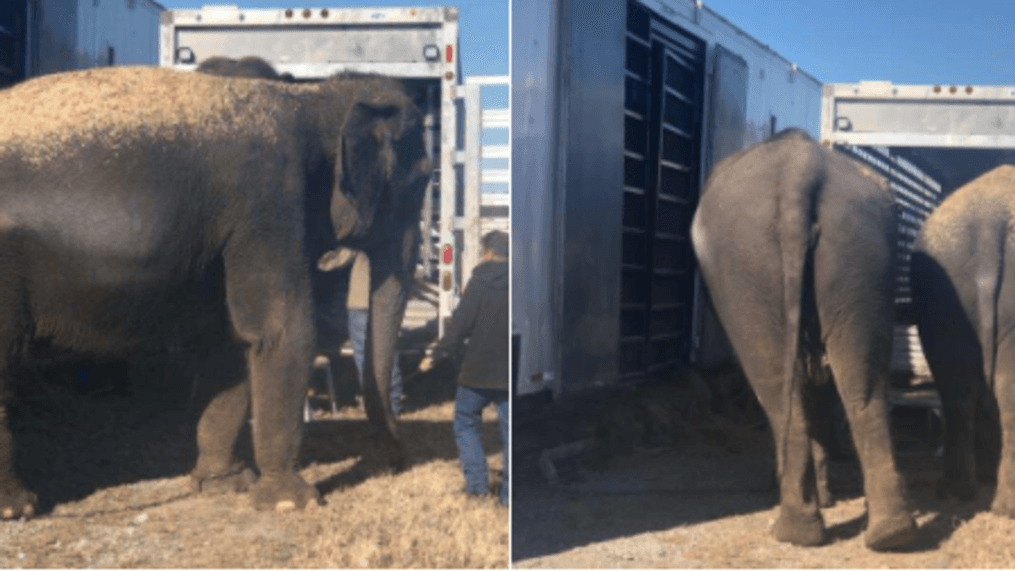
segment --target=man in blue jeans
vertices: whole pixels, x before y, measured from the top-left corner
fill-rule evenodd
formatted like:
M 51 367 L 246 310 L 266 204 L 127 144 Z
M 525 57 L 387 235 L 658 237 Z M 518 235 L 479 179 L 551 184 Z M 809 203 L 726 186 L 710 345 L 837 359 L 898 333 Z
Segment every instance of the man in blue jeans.
M 509 373 L 508 272 L 509 238 L 505 232 L 493 231 L 482 237 L 483 262 L 476 267 L 441 341 L 434 348 L 432 357 L 426 357 L 418 368 L 424 372 L 432 368 L 433 363 L 457 353 L 468 339 L 458 380 L 453 427 L 465 480 L 465 493 L 474 496 L 483 496 L 489 493 L 488 468 L 480 436 L 482 410 L 490 403 L 496 404 L 503 446 L 503 482 L 499 491 L 500 504 L 507 506 L 509 502 Z

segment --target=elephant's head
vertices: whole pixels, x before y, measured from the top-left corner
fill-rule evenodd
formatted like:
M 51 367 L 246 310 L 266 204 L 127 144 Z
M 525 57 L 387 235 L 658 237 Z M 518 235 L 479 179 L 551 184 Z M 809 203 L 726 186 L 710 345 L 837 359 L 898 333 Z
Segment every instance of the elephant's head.
M 342 127 L 335 164 L 335 188 L 332 193 L 331 216 L 338 241 L 361 240 L 368 234 L 393 230 L 388 224 L 379 224 L 388 228 L 375 228 L 377 223 L 409 205 L 417 202 L 416 197 L 422 197 L 432 169 L 424 143 L 424 128 L 421 113 L 405 93 L 401 90 L 377 94 L 372 92 L 367 101 L 358 101 L 353 104 Z M 418 217 L 418 210 L 411 215 Z

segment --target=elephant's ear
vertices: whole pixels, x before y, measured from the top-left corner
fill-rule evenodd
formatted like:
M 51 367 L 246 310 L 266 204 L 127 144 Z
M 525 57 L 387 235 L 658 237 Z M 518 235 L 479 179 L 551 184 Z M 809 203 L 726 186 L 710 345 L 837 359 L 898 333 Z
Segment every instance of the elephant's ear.
M 398 137 L 398 120 L 401 108 L 395 105 L 376 105 L 360 102 L 353 106 L 342 128 L 335 165 L 335 177 L 336 187 L 332 192 L 331 215 L 338 239 L 362 236 L 370 226 L 387 189 L 397 161 L 393 140 Z

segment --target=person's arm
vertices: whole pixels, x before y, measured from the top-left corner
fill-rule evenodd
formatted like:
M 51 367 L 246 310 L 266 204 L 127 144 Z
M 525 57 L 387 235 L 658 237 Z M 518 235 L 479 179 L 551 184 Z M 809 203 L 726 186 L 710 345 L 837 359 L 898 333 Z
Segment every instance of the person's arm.
M 433 348 L 430 356 L 425 357 L 419 367 L 420 371 L 425 372 L 431 368 L 435 362 L 439 362 L 458 351 L 471 332 L 477 318 L 480 305 L 480 289 L 473 285 L 470 281 L 458 306 L 454 311 L 445 331 L 445 335 Z

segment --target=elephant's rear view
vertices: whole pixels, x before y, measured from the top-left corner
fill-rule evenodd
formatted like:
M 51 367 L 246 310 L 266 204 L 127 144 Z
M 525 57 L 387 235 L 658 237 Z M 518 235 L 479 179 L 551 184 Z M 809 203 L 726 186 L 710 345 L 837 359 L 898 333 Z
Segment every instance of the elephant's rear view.
M 869 515 L 866 543 L 871 549 L 894 549 L 907 545 L 915 534 L 915 523 L 907 508 L 903 483 L 892 455 L 886 400 L 892 338 L 895 229 L 893 197 L 885 182 L 844 156 L 825 150 L 802 131 L 791 129 L 719 163 L 711 174 L 694 217 L 691 233 L 698 261 L 716 311 L 749 380 L 767 414 L 775 437 L 782 510 L 773 530 L 777 539 L 801 545 L 819 545 L 826 539 L 820 507 L 827 495 L 824 450 L 811 427 L 831 410 L 815 410 L 814 388 L 827 382 L 821 364 L 826 356 L 846 412 L 863 470 Z
M 927 218 L 916 243 L 912 265 L 913 294 L 922 346 L 943 406 L 945 423 L 943 473 L 937 493 L 969 501 L 977 496 L 978 480 L 998 479 L 991 506 L 992 512 L 1015 519 L 1015 338 L 1011 335 L 1015 322 L 1015 165 L 1000 165 L 956 190 Z

